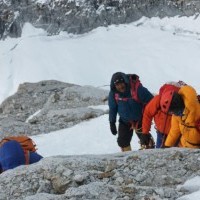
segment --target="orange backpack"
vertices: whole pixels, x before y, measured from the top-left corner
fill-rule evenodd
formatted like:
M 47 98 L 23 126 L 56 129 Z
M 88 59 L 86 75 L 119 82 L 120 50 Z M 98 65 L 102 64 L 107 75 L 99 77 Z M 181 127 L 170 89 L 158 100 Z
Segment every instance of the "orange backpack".
M 26 164 L 29 164 L 29 150 L 30 152 L 34 152 L 38 149 L 36 149 L 36 145 L 32 139 L 27 136 L 9 136 L 11 137 L 6 137 L 1 140 L 0 143 L 0 147 L 5 143 L 9 141 L 14 140 L 20 143 L 20 144 L 24 151 L 25 156 Z

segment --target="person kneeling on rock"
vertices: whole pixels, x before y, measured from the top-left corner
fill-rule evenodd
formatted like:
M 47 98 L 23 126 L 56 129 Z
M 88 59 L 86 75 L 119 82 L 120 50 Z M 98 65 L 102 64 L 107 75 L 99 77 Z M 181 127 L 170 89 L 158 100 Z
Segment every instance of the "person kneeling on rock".
M 29 151 L 24 149 L 22 145 L 18 141 L 14 140 L 10 140 L 3 143 L 0 147 L 0 171 L 1 173 L 7 170 L 12 169 L 21 165 L 23 165 L 32 164 L 37 162 L 43 158 L 43 157 L 36 152 L 34 151 Z

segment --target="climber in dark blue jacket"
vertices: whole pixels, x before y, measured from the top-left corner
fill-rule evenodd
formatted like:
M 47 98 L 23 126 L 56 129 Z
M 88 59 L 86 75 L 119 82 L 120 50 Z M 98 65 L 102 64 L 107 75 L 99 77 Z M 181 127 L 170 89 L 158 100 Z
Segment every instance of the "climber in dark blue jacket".
M 153 144 L 149 146 L 153 141 L 152 136 L 148 134 L 146 136 L 141 132 L 142 120 L 142 115 L 144 107 L 154 96 L 149 92 L 147 88 L 143 87 L 139 80 L 139 77 L 135 74 L 125 74 L 121 72 L 118 72 L 113 74 L 110 85 L 110 90 L 108 102 L 109 104 L 109 114 L 110 128 L 113 135 L 117 134 L 116 122 L 117 114 L 119 114 L 118 140 L 117 141 L 119 146 L 121 147 L 122 151 L 130 151 L 131 147 L 130 143 L 133 135 L 133 131 L 134 129 L 137 135 L 140 140 L 141 146 L 143 148 L 153 148 Z
M 26 159 L 24 151 L 19 142 L 13 140 L 5 143 L 0 147 L 0 170 L 1 172 L 5 171 L 9 169 L 12 169 L 21 165 L 25 165 L 26 163 L 31 164 L 39 161 L 42 157 L 42 156 L 35 152 L 28 152 L 28 161 L 26 161 Z

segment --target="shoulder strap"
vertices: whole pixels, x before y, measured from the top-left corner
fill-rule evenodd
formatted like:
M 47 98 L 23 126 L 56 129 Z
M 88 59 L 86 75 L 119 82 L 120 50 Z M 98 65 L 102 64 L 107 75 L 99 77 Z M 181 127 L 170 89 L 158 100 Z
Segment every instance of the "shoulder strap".
M 114 98 L 117 104 L 118 104 L 119 99 L 119 95 L 120 94 L 116 93 L 114 94 Z
M 30 151 L 26 150 L 24 150 L 25 160 L 25 165 L 28 165 L 29 164 L 30 156 Z
M 131 95 L 134 100 L 140 103 L 141 103 L 141 102 L 138 96 L 138 87 L 142 85 L 139 79 L 139 76 L 138 76 L 134 74 L 135 75 L 131 75 L 129 76 L 131 91 Z

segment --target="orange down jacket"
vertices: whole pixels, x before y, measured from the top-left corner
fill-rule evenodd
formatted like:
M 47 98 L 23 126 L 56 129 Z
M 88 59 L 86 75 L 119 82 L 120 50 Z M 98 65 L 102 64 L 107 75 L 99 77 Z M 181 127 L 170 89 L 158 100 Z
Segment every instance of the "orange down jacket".
M 150 132 L 152 120 L 154 119 L 155 124 L 156 128 L 160 133 L 167 134 L 169 133 L 171 122 L 171 115 L 169 115 L 161 111 L 160 104 L 160 100 L 161 96 L 160 95 L 156 95 L 146 106 L 143 115 L 142 126 L 142 130 L 144 134 L 148 134 Z
M 178 146 L 181 147 L 196 148 L 200 148 L 200 133 L 195 126 L 196 121 L 200 119 L 200 105 L 197 98 L 197 94 L 195 90 L 195 89 L 190 86 L 182 86 L 178 93 L 183 97 L 184 105 L 185 103 L 185 108 L 182 117 L 173 115 L 172 117 L 171 128 L 167 138 L 165 142 L 165 146 L 174 146 L 179 139 L 180 139 Z

